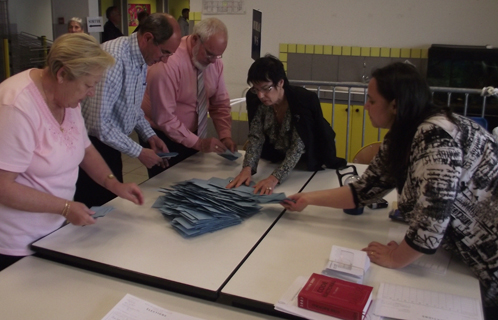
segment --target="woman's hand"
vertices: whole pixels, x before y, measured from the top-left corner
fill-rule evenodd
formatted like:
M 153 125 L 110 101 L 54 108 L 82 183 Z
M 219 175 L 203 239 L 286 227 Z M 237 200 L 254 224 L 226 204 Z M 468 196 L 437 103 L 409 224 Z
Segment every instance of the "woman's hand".
M 74 225 L 82 226 L 94 224 L 96 221 L 92 216 L 92 212 L 87 206 L 82 203 L 78 202 L 70 201 L 69 204 L 69 209 L 66 216 L 66 220 L 70 223 Z
M 244 184 L 248 187 L 251 181 L 251 168 L 249 167 L 244 167 L 241 171 L 226 187 L 228 189 L 239 187 L 240 185 Z
M 126 199 L 138 205 L 142 205 L 144 201 L 142 192 L 141 191 L 138 186 L 134 183 L 119 183 L 114 186 L 114 187 L 112 191 L 118 196 L 124 199 Z
M 269 177 L 257 183 L 254 188 L 254 194 L 260 193 L 259 194 L 261 195 L 266 194 L 264 195 L 269 195 L 273 193 L 274 189 L 278 183 L 279 182 L 277 178 L 272 175 L 269 176 Z
M 306 197 L 306 193 L 297 193 L 299 194 L 295 194 L 288 197 L 289 200 L 285 200 L 280 203 L 283 207 L 290 211 L 299 211 L 299 212 L 303 210 L 307 207 L 309 203 Z
M 390 241 L 386 246 L 378 242 L 371 242 L 367 247 L 362 249 L 362 251 L 366 251 L 370 261 L 378 265 L 388 268 L 395 268 L 392 259 L 392 255 L 394 250 L 398 248 L 398 244 L 394 241 Z
M 378 242 L 371 242 L 367 247 L 362 249 L 362 250 L 367 252 L 367 254 L 372 262 L 381 266 L 388 268 L 394 268 L 392 269 L 402 268 L 408 265 L 419 258 L 425 254 L 419 252 L 415 250 L 406 243 L 403 239 L 399 245 L 394 241 L 390 241 L 386 246 Z

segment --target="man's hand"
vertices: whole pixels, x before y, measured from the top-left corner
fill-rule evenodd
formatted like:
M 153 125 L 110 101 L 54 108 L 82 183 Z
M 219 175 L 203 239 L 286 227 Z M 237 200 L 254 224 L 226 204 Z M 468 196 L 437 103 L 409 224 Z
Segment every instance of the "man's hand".
M 161 166 L 162 168 L 166 168 L 167 164 L 166 160 L 158 156 L 154 150 L 146 148 L 143 148 L 138 158 L 146 167 L 150 169 L 151 168 L 157 165 Z
M 233 153 L 237 151 L 237 146 L 235 142 L 229 137 L 228 137 L 221 139 L 221 141 L 226 147 L 228 149 Z
M 225 152 L 227 148 L 221 141 L 217 139 L 212 137 L 213 138 L 203 138 L 205 139 L 200 138 L 194 146 L 194 149 L 196 149 L 204 153 L 215 152 L 219 154 Z
M 164 153 L 168 153 L 169 151 L 166 145 L 157 135 L 154 135 L 150 137 L 147 142 L 148 142 L 151 148 L 151 149 L 155 151 L 155 153 L 163 152 Z

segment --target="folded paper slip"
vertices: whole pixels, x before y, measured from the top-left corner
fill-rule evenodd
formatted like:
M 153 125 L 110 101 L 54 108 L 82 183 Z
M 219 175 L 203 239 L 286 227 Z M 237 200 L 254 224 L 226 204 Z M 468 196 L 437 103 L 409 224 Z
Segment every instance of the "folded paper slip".
M 372 287 L 322 275 L 313 273 L 303 288 L 299 293 L 298 298 L 298 307 L 332 316 L 340 319 L 349 320 L 362 320 L 366 315 L 372 300 Z
M 331 251 L 328 262 L 321 274 L 361 284 L 363 283 L 364 276 L 370 265 L 370 260 L 365 251 L 362 251 L 334 245 Z

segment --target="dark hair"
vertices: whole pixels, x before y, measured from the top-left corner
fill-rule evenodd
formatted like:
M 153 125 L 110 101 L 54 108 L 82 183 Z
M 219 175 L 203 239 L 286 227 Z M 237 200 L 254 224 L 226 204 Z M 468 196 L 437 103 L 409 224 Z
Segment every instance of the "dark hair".
M 432 116 L 445 113 L 450 120 L 454 120 L 449 109 L 436 106 L 432 103 L 432 96 L 428 84 L 414 66 L 408 63 L 396 62 L 376 70 L 372 74 L 372 78 L 375 78 L 379 94 L 389 102 L 395 100 L 396 106 L 396 115 L 393 123 L 386 138 L 386 143 L 388 147 L 387 158 L 387 162 L 390 174 L 399 182 L 405 179 L 413 138 L 418 127 L 422 122 Z
M 188 8 L 183 8 L 182 11 L 182 16 L 184 13 L 185 12 L 187 11 L 188 12 L 191 10 Z
M 106 10 L 106 18 L 109 19 L 110 19 L 111 12 L 114 10 L 117 10 L 118 9 L 117 6 L 110 6 L 112 7 L 108 7 Z
M 274 56 L 270 54 L 266 54 L 266 55 L 255 60 L 249 69 L 248 73 L 247 82 L 250 85 L 259 82 L 264 82 L 271 81 L 273 85 L 277 85 L 280 80 L 284 79 L 284 89 L 288 88 L 289 84 L 285 71 L 283 64 L 279 59 Z
M 148 32 L 152 34 L 154 38 L 154 43 L 159 45 L 166 41 L 172 36 L 173 32 L 173 28 L 168 19 L 166 14 L 162 13 L 153 13 L 146 18 L 140 28 L 139 33 L 143 35 L 144 33 Z
M 147 11 L 143 10 L 144 11 L 140 11 L 137 15 L 137 18 L 140 24 L 141 21 L 149 16 L 149 13 Z

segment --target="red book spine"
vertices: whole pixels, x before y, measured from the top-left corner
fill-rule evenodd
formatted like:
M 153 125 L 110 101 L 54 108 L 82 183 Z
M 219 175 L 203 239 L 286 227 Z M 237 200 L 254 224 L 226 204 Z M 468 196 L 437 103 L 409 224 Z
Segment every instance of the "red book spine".
M 333 306 L 329 304 L 319 302 L 310 300 L 304 297 L 299 297 L 298 304 L 299 302 L 299 307 L 313 311 L 329 315 L 338 318 L 346 320 L 362 320 L 361 316 L 356 312 L 349 310 L 342 309 L 339 307 Z

